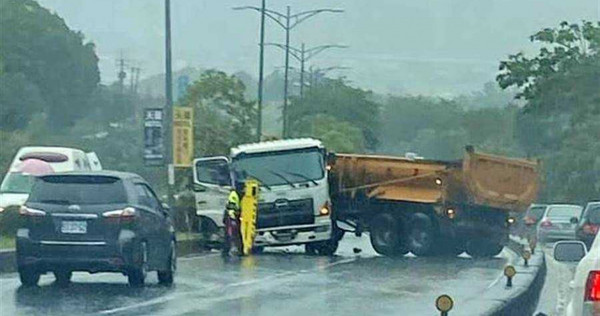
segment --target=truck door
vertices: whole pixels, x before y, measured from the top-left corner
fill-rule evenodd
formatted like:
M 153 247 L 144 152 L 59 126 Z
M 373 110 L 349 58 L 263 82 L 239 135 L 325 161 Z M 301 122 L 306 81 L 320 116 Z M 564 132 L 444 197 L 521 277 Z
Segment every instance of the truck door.
M 196 212 L 198 216 L 211 219 L 217 226 L 223 226 L 222 219 L 223 214 L 228 196 L 231 189 L 231 177 L 229 165 L 229 160 L 225 157 L 211 157 L 207 158 L 202 158 L 194 160 L 194 188 L 196 204 Z

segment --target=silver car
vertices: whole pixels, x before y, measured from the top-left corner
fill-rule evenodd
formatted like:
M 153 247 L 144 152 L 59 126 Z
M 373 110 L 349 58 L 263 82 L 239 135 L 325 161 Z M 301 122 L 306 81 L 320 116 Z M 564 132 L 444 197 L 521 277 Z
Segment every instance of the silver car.
M 578 205 L 554 204 L 547 207 L 542 218 L 537 227 L 537 231 L 538 241 L 543 243 L 548 241 L 559 240 L 570 240 L 575 239 L 575 231 L 582 213 L 583 208 Z

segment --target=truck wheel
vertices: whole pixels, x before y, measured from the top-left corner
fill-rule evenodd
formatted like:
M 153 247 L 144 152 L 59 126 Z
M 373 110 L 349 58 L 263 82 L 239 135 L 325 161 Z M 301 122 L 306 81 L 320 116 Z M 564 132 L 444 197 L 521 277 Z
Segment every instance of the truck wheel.
M 465 251 L 465 247 L 464 243 L 459 241 L 455 239 L 449 239 L 442 241 L 440 238 L 438 241 L 437 253 L 442 256 L 444 256 L 455 257 L 461 254 Z
M 434 231 L 434 227 L 432 221 L 426 214 L 420 213 L 415 213 L 410 222 L 408 230 L 408 243 L 410 251 L 417 256 L 426 256 L 435 254 L 436 245 L 435 244 L 436 235 Z
M 40 277 L 40 273 L 39 273 L 32 269 L 28 268 L 19 268 L 18 272 L 20 280 L 23 286 L 30 287 L 35 286 L 38 284 Z
M 388 213 L 383 213 L 374 217 L 370 225 L 370 240 L 373 247 L 376 252 L 382 255 L 389 256 L 398 256 L 406 254 L 407 250 L 402 242 L 402 230 L 400 226 L 401 222 Z
M 317 247 L 316 249 L 319 255 L 324 256 L 331 256 L 335 254 L 339 245 L 339 241 L 334 239 L 329 240 L 318 243 Z
M 305 244 L 305 253 L 308 255 L 317 255 L 317 248 L 315 244 L 316 243 L 309 243 Z
M 466 250 L 469 255 L 474 258 L 480 258 L 493 257 L 497 255 L 502 251 L 503 247 L 501 244 L 491 242 L 482 240 L 472 240 L 467 243 Z

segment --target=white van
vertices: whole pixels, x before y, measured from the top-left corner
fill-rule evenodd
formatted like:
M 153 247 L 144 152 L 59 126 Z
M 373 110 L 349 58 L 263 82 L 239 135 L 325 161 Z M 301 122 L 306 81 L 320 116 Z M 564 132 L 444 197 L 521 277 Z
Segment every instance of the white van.
M 22 205 L 27 199 L 33 183 L 33 176 L 21 173 L 18 168 L 21 163 L 28 159 L 38 159 L 46 162 L 50 164 L 54 172 L 101 170 L 101 165 L 96 153 L 86 153 L 82 150 L 74 148 L 59 147 L 33 146 L 20 148 L 14 158 L 0 186 L 0 213 L 5 208 L 12 205 Z

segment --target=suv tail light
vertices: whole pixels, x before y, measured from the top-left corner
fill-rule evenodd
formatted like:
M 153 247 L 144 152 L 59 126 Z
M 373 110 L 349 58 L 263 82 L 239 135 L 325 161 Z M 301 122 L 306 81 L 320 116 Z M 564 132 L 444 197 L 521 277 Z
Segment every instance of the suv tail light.
M 584 233 L 592 235 L 596 235 L 598 233 L 600 226 L 600 225 L 584 224 L 586 225 L 583 225 L 582 229 Z
M 553 226 L 550 220 L 551 219 L 546 218 L 544 219 L 543 219 L 540 225 L 540 226 L 544 228 L 548 228 Z
M 22 216 L 30 216 L 35 217 L 44 216 L 47 214 L 44 211 L 26 207 L 27 206 L 21 206 L 19 210 L 19 214 Z
M 136 213 L 135 209 L 131 207 L 128 207 L 123 209 L 104 212 L 103 217 L 110 220 L 111 219 L 122 221 L 133 221 L 135 217 Z
M 587 279 L 585 290 L 585 295 L 584 297 L 585 301 L 596 301 L 596 302 L 600 301 L 600 271 L 596 270 L 590 272 Z

